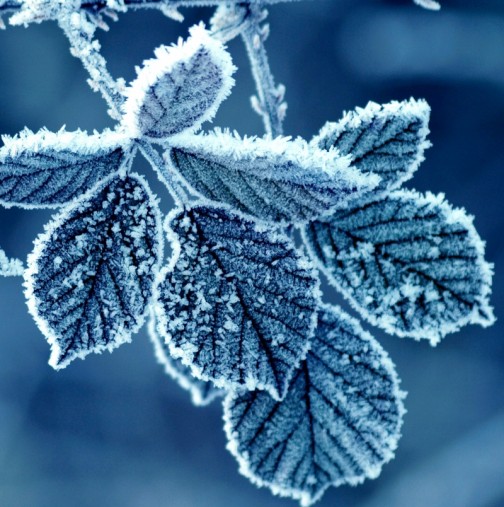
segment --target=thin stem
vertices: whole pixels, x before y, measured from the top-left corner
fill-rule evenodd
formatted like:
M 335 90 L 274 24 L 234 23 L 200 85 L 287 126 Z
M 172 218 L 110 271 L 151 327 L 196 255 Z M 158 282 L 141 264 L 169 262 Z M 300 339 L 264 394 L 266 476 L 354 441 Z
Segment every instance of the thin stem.
M 264 20 L 265 14 L 260 5 L 250 4 L 245 7 L 238 7 L 242 9 L 247 9 L 247 20 L 244 25 L 241 35 L 245 45 L 251 66 L 252 73 L 256 86 L 258 98 L 258 104 L 253 103 L 253 107 L 262 117 L 266 133 L 274 137 L 282 135 L 283 131 L 283 120 L 285 115 L 286 105 L 282 100 L 285 89 L 282 85 L 276 86 L 270 68 L 266 50 L 264 46 L 264 40 L 267 34 L 267 29 L 261 28 L 261 22 Z
M 139 9 L 145 8 L 165 10 L 169 13 L 171 9 L 176 9 L 180 7 L 195 7 L 218 6 L 226 4 L 234 4 L 242 3 L 242 0 L 124 0 L 124 8 Z M 107 0 L 81 0 L 81 9 L 91 14 L 100 14 L 114 9 Z M 0 0 L 0 14 L 12 14 L 22 9 L 23 5 L 22 0 Z M 263 4 L 274 4 L 291 0 L 251 0 L 250 3 L 259 2 Z
M 80 59 L 84 67 L 90 75 L 89 84 L 95 91 L 99 90 L 109 106 L 109 114 L 113 119 L 118 120 L 121 118 L 121 107 L 124 102 L 124 98 L 118 90 L 118 84 L 112 77 L 108 71 L 106 61 L 100 53 L 100 46 L 98 41 L 93 39 L 95 27 L 92 23 L 86 20 L 84 13 L 76 13 L 72 16 L 62 16 L 58 21 L 60 27 L 70 41 L 70 50 L 73 56 Z
M 136 143 L 143 155 L 160 177 L 170 192 L 175 202 L 175 204 L 179 206 L 186 205 L 191 201 L 188 194 L 180 182 L 176 179 L 176 175 L 172 171 L 168 170 L 167 165 L 158 152 L 150 143 L 141 140 L 137 140 Z

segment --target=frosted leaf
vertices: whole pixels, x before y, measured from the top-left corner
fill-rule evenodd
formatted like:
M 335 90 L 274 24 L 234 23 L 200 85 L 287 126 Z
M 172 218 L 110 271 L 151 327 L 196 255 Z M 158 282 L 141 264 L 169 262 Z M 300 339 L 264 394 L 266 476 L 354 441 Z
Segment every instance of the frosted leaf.
M 212 380 L 217 387 L 258 389 L 266 389 L 277 399 L 283 396 L 293 372 L 305 355 L 315 326 L 319 282 L 310 263 L 299 254 L 288 238 L 226 209 L 206 206 L 199 206 L 171 214 L 169 235 L 180 242 L 170 265 L 161 272 L 156 298 L 156 313 L 159 333 L 166 338 L 172 356 L 182 358 L 183 363 L 190 367 L 193 375 L 204 380 Z
M 165 341 L 158 333 L 156 329 L 155 316 L 151 315 L 149 322 L 148 329 L 150 338 L 154 346 L 156 358 L 160 364 L 164 366 L 165 372 L 183 388 L 190 393 L 193 404 L 197 406 L 205 406 L 211 403 L 215 399 L 225 394 L 225 390 L 216 388 L 212 382 L 198 379 L 193 376 L 189 367 L 185 366 L 180 359 L 173 358 Z
M 278 138 L 274 139 L 248 138 L 242 139 L 227 132 L 217 131 L 209 135 L 191 135 L 181 136 L 172 142 L 173 148 L 169 151 L 171 161 L 193 188 L 208 199 L 227 203 L 239 210 L 265 220 L 277 222 L 298 222 L 313 219 L 336 207 L 344 207 L 347 202 L 367 192 L 378 184 L 379 178 L 374 175 L 364 175 L 349 166 L 348 158 L 340 156 L 337 150 L 325 151 L 309 145 L 301 139 Z
M 414 0 L 414 2 L 418 5 L 427 9 L 434 10 L 438 10 L 442 7 L 440 5 L 437 1 L 431 0 Z
M 191 37 L 185 42 L 180 41 L 176 47 L 161 46 L 155 50 L 155 59 L 146 60 L 136 79 L 126 91 L 127 99 L 124 108 L 123 127 L 131 137 L 147 137 L 159 140 L 187 130 L 194 131 L 205 121 L 213 118 L 220 104 L 229 94 L 234 82 L 231 76 L 235 69 L 230 56 L 221 43 L 212 38 L 201 24 L 190 28 Z
M 14 138 L 3 137 L 4 145 L 0 150 L 0 204 L 8 207 L 14 205 L 30 208 L 57 207 L 75 200 L 101 180 L 118 170 L 125 157 L 124 138 L 117 133 L 106 131 L 100 134 L 89 135 L 81 131 L 71 132 L 61 131 L 54 133 L 44 130 L 34 133 L 26 130 Z
M 472 219 L 464 210 L 451 208 L 442 195 L 436 196 L 430 193 L 424 196 L 410 191 L 395 191 L 387 197 L 371 202 L 360 208 L 336 213 L 330 218 L 313 222 L 304 230 L 304 237 L 313 257 L 317 259 L 333 285 L 343 293 L 365 319 L 392 334 L 420 339 L 425 338 L 436 344 L 442 337 L 468 323 L 476 323 L 486 326 L 494 323 L 493 313 L 488 301 L 491 290 L 492 265 L 484 261 L 484 246 L 472 223 Z
M 109 351 L 130 340 L 131 334 L 136 332 L 144 322 L 146 309 L 151 299 L 153 283 L 162 255 L 162 240 L 160 216 L 156 200 L 143 179 L 137 175 L 119 175 L 111 178 L 70 207 L 64 209 L 46 227 L 46 231 L 36 239 L 33 253 L 29 256 L 25 282 L 29 310 L 51 346 L 52 351 L 49 363 L 56 369 L 65 368 L 75 357 L 83 358 L 91 352 Z
M 21 276 L 24 270 L 22 262 L 18 259 L 11 259 L 7 257 L 4 251 L 0 248 L 0 276 Z
M 322 149 L 338 148 L 342 155 L 350 155 L 351 164 L 365 174 L 378 174 L 381 178 L 380 184 L 374 189 L 370 198 L 375 198 L 377 193 L 394 189 L 410 178 L 424 159 L 424 151 L 431 145 L 426 139 L 429 132 L 428 125 L 431 107 L 424 101 L 411 99 L 409 101 L 393 102 L 383 105 L 370 102 L 364 109 L 360 108 L 345 114 L 338 123 L 327 122 L 311 143 Z
M 383 464 L 392 459 L 399 438 L 404 410 L 402 402 L 404 395 L 400 390 L 394 366 L 375 339 L 362 329 L 357 321 L 337 309 L 323 305 L 319 314 L 318 326 L 305 362 L 295 374 L 285 398 L 280 403 L 262 392 L 230 393 L 225 400 L 224 409 L 225 430 L 229 441 L 228 448 L 239 461 L 241 473 L 260 486 L 267 486 L 276 494 L 300 500 L 301 505 L 307 506 L 318 500 L 330 485 L 337 486 L 344 484 L 356 485 L 367 478 L 377 478 Z

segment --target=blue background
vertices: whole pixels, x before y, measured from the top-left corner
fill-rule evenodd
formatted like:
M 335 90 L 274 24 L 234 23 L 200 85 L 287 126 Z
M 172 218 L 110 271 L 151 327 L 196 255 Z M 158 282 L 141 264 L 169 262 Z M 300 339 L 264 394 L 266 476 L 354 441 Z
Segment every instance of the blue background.
M 286 507 L 297 503 L 273 497 L 267 489 L 258 489 L 238 474 L 234 458 L 226 451 L 219 402 L 205 409 L 193 407 L 186 393 L 173 383 L 154 359 L 152 347 L 144 330 L 116 351 L 76 361 L 59 373 L 47 366 L 49 348 L 26 310 L 20 279 L 0 279 L 0 506 L 5 507 L 96 507 L 223 507 Z M 327 120 L 337 120 L 344 111 L 367 103 L 425 97 L 432 106 L 431 139 L 434 146 L 408 187 L 445 193 L 449 201 L 476 216 L 475 225 L 487 244 L 487 259 L 495 264 L 493 303 L 498 317 L 502 315 L 504 291 L 504 2 L 500 0 L 444 0 L 441 13 L 426 12 L 406 0 L 321 0 L 270 6 L 271 35 L 266 44 L 275 78 L 287 86 L 288 113 L 285 124 L 286 134 L 311 138 Z M 504 345 L 501 320 L 491 329 L 468 326 L 436 346 L 388 336 L 367 326 L 390 354 L 409 394 L 406 403 L 408 410 L 396 459 L 384 467 L 381 477 L 356 488 L 330 488 L 318 505 L 348 507 L 504 507 Z M 0 34 L 0 133 L 13 135 L 24 127 L 98 130 L 112 125 L 101 97 L 89 89 L 81 64 L 69 54 L 66 40 L 53 22 L 27 28 L 9 28 Z M 186 21 L 180 25 L 156 12 L 129 12 L 100 37 L 112 74 L 133 80 L 134 66 L 152 55 L 153 48 L 186 35 L 190 25 L 211 15 L 211 9 L 185 9 Z M 262 124 L 248 106 L 253 86 L 241 41 L 228 44 L 238 70 L 233 95 L 222 105 L 214 124 L 237 129 L 242 134 L 262 134 Z M 0 209 L 0 244 L 10 256 L 25 257 L 51 213 Z M 167 210 L 170 206 L 167 192 L 150 177 Z M 330 292 L 326 299 L 338 300 Z

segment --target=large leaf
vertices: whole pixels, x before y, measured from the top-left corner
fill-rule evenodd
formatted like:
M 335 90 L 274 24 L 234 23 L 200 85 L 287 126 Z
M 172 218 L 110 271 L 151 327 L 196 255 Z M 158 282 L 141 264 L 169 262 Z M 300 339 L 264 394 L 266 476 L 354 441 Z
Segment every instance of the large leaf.
M 348 157 L 341 157 L 336 150 L 325 151 L 310 145 L 299 139 L 292 141 L 287 138 L 268 139 L 254 138 L 240 138 L 227 132 L 217 131 L 209 135 L 185 136 L 177 139 L 169 153 L 171 161 L 193 188 L 208 199 L 227 203 L 239 210 L 265 220 L 275 222 L 300 222 L 313 219 L 337 207 L 344 207 L 349 200 L 353 200 L 375 187 L 380 179 L 375 175 L 364 175 L 349 166 Z
M 429 133 L 428 125 L 430 113 L 429 105 L 423 100 L 410 99 L 409 101 L 393 102 L 383 105 L 370 102 L 364 109 L 360 108 L 345 114 L 343 118 L 337 123 L 328 122 L 310 143 L 322 149 L 338 148 L 342 155 L 350 155 L 351 164 L 365 174 L 375 174 L 381 177 L 380 183 L 373 191 L 369 198 L 376 198 L 378 193 L 396 188 L 411 177 L 424 158 L 424 152 L 431 144 L 425 139 Z
M 495 320 L 488 300 L 491 289 L 492 266 L 484 261 L 484 246 L 472 223 L 472 219 L 462 210 L 453 208 L 444 201 L 444 196 L 422 195 L 409 191 L 396 191 L 385 197 L 349 211 L 336 213 L 330 218 L 313 222 L 306 227 L 304 237 L 313 257 L 317 259 L 331 282 L 345 295 L 365 319 L 390 333 L 419 339 L 426 338 L 435 344 L 445 335 L 468 323 L 478 323 L 487 327 Z
M 204 380 L 211 380 L 219 387 L 235 388 L 240 387 L 266 389 L 277 399 L 283 396 L 293 372 L 305 356 L 315 325 L 319 283 L 310 263 L 301 257 L 287 237 L 277 234 L 253 221 L 222 208 L 199 206 L 172 214 L 170 221 L 173 239 L 180 242 L 171 264 L 161 273 L 156 306 L 159 333 L 167 338 L 172 356 L 181 358 L 195 376 Z
M 309 505 L 318 500 L 329 485 L 356 484 L 379 475 L 382 465 L 391 459 L 399 438 L 404 410 L 394 366 L 380 346 L 356 321 L 338 309 L 323 306 L 319 314 L 319 323 L 307 358 L 295 375 L 284 400 L 279 403 L 263 392 L 230 393 L 225 401 L 225 428 L 229 441 L 228 448 L 239 461 L 241 473 L 260 486 L 267 486 L 276 494 L 301 500 L 302 505 Z
M 124 108 L 123 126 L 131 137 L 140 137 L 145 136 L 159 141 L 180 132 L 197 130 L 203 122 L 212 119 L 220 104 L 229 94 L 234 82 L 232 75 L 234 71 L 230 56 L 220 42 L 212 38 L 202 25 L 191 27 L 189 39 L 185 42 L 179 41 L 178 45 L 170 47 L 162 46 L 155 50 L 155 58 L 145 61 L 136 79 L 126 91 L 127 99 Z
M 100 134 L 88 135 L 82 131 L 68 132 L 62 130 L 56 133 L 43 130 L 36 133 L 25 130 L 17 137 L 12 138 L 4 137 L 4 145 L 0 150 L 0 204 L 8 207 L 14 205 L 29 208 L 57 207 L 74 201 L 100 181 L 118 170 L 125 157 L 124 138 L 113 132 L 107 131 Z
M 185 366 L 180 359 L 173 358 L 165 341 L 158 333 L 156 329 L 155 316 L 151 315 L 148 327 L 149 335 L 154 346 L 156 358 L 160 364 L 164 366 L 165 372 L 183 388 L 190 393 L 193 404 L 197 406 L 204 406 L 209 404 L 215 399 L 226 394 L 223 389 L 216 388 L 212 382 L 198 379 L 193 376 L 189 367 Z
M 147 306 L 151 299 L 153 283 L 162 255 L 162 241 L 160 216 L 156 201 L 144 180 L 139 175 L 117 175 L 107 181 L 100 187 L 69 208 L 65 209 L 46 226 L 46 231 L 37 238 L 33 252 L 29 257 L 25 280 L 29 309 L 53 349 L 49 363 L 56 369 L 63 368 L 76 357 L 83 358 L 91 352 L 109 351 L 130 340 L 130 336 L 143 324 Z

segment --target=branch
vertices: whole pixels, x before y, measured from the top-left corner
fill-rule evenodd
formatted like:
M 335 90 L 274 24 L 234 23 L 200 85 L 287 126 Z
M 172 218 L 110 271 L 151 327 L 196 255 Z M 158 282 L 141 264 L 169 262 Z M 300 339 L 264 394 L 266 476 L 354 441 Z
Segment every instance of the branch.
M 140 9 L 145 8 L 165 10 L 175 10 L 179 7 L 217 6 L 227 4 L 236 4 L 243 3 L 239 0 L 122 0 L 124 8 Z M 90 14 L 99 14 L 108 11 L 117 11 L 117 4 L 121 4 L 121 2 L 106 0 L 81 0 L 81 9 Z M 23 5 L 23 0 L 0 0 L 0 15 L 14 13 L 22 9 Z M 294 0 L 249 0 L 249 3 L 273 4 Z
M 246 47 L 257 92 L 257 97 L 252 97 L 252 106 L 262 117 L 266 132 L 273 138 L 283 134 L 283 120 L 285 116 L 287 105 L 283 100 L 285 88 L 282 84 L 276 86 L 270 68 L 264 42 L 269 32 L 269 25 L 261 25 L 268 13 L 262 9 L 261 5 L 251 3 L 247 6 L 231 7 L 227 8 L 234 10 L 233 15 L 234 19 L 242 17 L 243 21 L 241 32 L 242 39 Z M 221 14 L 221 18 L 225 18 L 225 14 Z

